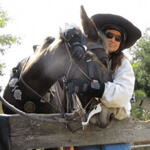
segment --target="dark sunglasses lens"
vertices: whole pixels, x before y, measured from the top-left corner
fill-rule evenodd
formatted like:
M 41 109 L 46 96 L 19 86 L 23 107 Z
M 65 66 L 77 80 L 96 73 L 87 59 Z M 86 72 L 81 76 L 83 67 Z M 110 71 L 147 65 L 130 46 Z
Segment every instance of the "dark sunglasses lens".
M 106 32 L 105 34 L 107 38 L 111 39 L 115 36 L 115 40 L 119 42 L 121 41 L 121 36 L 118 35 L 114 35 L 114 34 L 110 32 Z
M 121 40 L 121 36 L 116 35 L 115 38 L 116 41 L 120 42 Z
M 107 38 L 112 39 L 113 38 L 113 34 L 109 32 L 106 32 L 105 34 Z

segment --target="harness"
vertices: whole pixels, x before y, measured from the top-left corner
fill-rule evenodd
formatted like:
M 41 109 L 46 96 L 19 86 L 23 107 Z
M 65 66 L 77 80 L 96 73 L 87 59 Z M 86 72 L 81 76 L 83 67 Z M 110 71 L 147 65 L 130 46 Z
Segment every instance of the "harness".
M 24 94 L 21 90 L 18 83 L 20 75 L 19 72 L 18 67 L 19 69 L 20 63 L 18 63 L 18 65 L 12 69 L 12 73 L 13 73 L 11 77 L 9 82 L 9 86 L 13 95 L 17 102 L 21 104 L 23 107 L 24 105 L 24 111 L 28 113 L 31 113 L 36 112 L 34 113 L 40 112 L 41 107 L 44 105 L 45 101 L 44 101 L 39 97 L 38 99 L 34 99 Z M 49 95 L 47 99 L 46 98 L 47 102 L 48 103 L 52 98 L 53 100 L 54 94 L 54 90 L 52 87 L 47 93 L 47 95 Z M 42 98 L 44 98 L 43 96 Z
M 70 60 L 70 64 L 69 68 L 67 72 L 66 79 L 66 83 L 64 84 L 67 84 L 67 80 L 69 77 L 70 72 L 73 65 L 74 64 L 81 73 L 90 81 L 91 81 L 91 86 L 96 89 L 98 89 L 100 85 L 98 81 L 94 79 L 94 73 L 93 68 L 92 61 L 90 57 L 86 56 L 86 61 L 88 69 L 88 74 L 87 74 L 81 69 L 79 65 L 78 66 L 74 60 L 71 55 L 70 50 L 69 48 L 73 49 L 73 47 L 77 46 L 81 46 L 85 51 L 85 52 L 89 50 L 100 49 L 104 49 L 103 45 L 99 44 L 93 45 L 88 45 L 86 39 L 86 38 L 82 33 L 81 36 L 81 43 L 77 42 L 73 43 L 71 47 L 70 45 L 71 45 L 70 43 L 71 39 L 77 36 L 79 36 L 75 28 L 68 30 L 67 32 L 71 32 L 69 36 L 65 33 L 63 37 L 66 42 L 65 43 L 66 48 L 69 55 Z

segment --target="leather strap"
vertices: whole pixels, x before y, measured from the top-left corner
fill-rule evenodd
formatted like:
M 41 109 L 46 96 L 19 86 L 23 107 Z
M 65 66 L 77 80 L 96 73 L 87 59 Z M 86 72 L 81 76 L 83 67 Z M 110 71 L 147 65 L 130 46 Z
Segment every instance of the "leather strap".
M 99 49 L 104 49 L 104 47 L 100 44 L 96 44 L 98 45 L 89 45 L 87 46 L 87 50 L 97 49 L 101 48 Z
M 88 72 L 89 76 L 93 81 L 94 78 L 94 73 L 91 59 L 87 59 Z

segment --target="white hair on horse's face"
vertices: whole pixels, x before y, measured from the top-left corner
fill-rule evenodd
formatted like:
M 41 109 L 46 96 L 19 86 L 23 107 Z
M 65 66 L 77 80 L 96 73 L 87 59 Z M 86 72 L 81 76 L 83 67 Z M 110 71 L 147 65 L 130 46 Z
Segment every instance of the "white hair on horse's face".
M 60 27 L 60 31 L 63 33 L 68 30 L 71 29 L 75 28 L 78 29 L 80 28 L 74 23 L 65 23 L 64 26 Z

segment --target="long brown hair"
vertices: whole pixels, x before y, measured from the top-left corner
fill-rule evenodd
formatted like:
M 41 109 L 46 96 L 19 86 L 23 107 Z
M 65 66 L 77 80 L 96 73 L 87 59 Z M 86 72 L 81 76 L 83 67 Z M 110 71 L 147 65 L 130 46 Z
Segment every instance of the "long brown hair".
M 121 51 L 120 51 L 116 54 L 112 55 L 110 54 L 111 65 L 111 69 L 112 73 L 114 73 L 116 69 L 120 66 L 121 66 L 122 60 L 125 56 L 123 52 Z
M 122 51 L 121 51 L 125 45 L 125 40 L 122 39 L 119 49 L 115 52 L 111 54 L 110 55 L 110 60 L 112 61 L 111 64 L 111 69 L 112 73 L 114 73 L 116 69 L 120 66 L 121 66 L 122 60 L 125 56 L 126 57 Z

